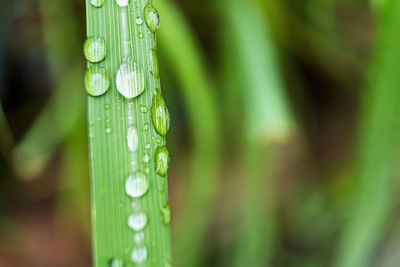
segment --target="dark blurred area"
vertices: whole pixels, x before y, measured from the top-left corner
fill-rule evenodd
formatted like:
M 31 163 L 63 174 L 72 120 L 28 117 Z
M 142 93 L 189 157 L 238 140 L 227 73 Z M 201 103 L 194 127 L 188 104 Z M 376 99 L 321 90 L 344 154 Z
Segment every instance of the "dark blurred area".
M 290 266 L 363 266 L 392 267 L 399 266 L 400 258 L 399 206 L 397 173 L 398 121 L 399 82 L 380 76 L 380 70 L 398 77 L 400 48 L 395 50 L 398 39 L 387 37 L 396 34 L 396 16 L 400 17 L 398 5 L 389 0 L 386 9 L 380 1 L 336 0 L 203 1 L 175 0 L 173 5 L 180 13 L 196 45 L 194 58 L 201 58 L 211 96 L 218 106 L 210 116 L 217 117 L 220 158 L 207 186 L 216 190 L 216 196 L 210 201 L 208 225 L 204 231 L 205 240 L 201 266 Z M 85 36 L 85 1 L 55 0 L 58 4 L 46 9 L 47 0 L 19 0 L 4 3 L 0 13 L 0 150 L 0 266 L 55 266 L 91 266 L 90 197 L 85 97 L 83 79 L 85 61 L 81 51 Z M 208 163 L 201 160 L 193 127 L 197 123 L 207 128 L 206 122 L 194 122 L 188 111 L 193 103 L 182 93 L 190 81 L 185 83 L 178 72 L 161 33 L 159 37 L 161 80 L 173 123 L 168 140 L 172 158 L 169 180 L 171 205 L 174 213 L 191 216 L 180 211 L 188 183 L 187 166 L 196 165 L 195 170 L 207 169 Z M 172 227 L 177 246 L 186 242 L 173 222 Z M 257 229 L 265 230 L 269 240 L 259 240 Z M 162 23 L 164 10 L 160 10 L 162 31 L 169 32 Z M 178 250 L 173 256 L 179 258 L 182 253 Z M 205 185 L 198 190 L 209 190 Z

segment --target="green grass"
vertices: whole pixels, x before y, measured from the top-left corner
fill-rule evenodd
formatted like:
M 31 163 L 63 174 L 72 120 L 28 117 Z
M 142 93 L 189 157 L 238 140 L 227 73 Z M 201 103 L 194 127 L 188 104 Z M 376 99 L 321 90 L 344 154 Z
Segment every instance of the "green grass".
M 144 7 L 149 1 L 142 0 L 132 1 L 125 7 L 118 6 L 116 1 L 104 1 L 103 7 L 93 7 L 88 0 L 86 4 L 87 10 L 87 35 L 91 37 L 102 37 L 105 41 L 107 54 L 105 60 L 94 64 L 90 63 L 89 67 L 94 65 L 104 67 L 110 80 L 110 87 L 106 93 L 100 96 L 88 96 L 88 110 L 90 154 L 92 187 L 92 217 L 94 258 L 96 266 L 108 266 L 112 263 L 118 266 L 123 262 L 125 267 L 141 263 L 147 266 L 167 266 L 171 260 L 170 251 L 170 237 L 168 200 L 167 179 L 156 173 L 155 153 L 158 147 L 165 145 L 165 134 L 169 126 L 169 118 L 161 96 L 155 92 L 160 88 L 160 79 L 154 74 L 156 58 L 150 56 L 153 49 L 157 49 L 155 35 L 150 31 L 145 20 Z M 117 91 L 116 76 L 121 64 L 126 61 L 128 56 L 136 64 L 135 69 L 139 75 L 135 76 L 138 83 L 127 83 L 129 92 L 138 95 L 130 99 L 125 98 Z M 128 217 L 132 214 L 138 215 L 141 211 L 147 214 L 147 222 L 142 230 L 133 231 L 128 225 Z M 128 175 L 143 180 L 131 180 L 140 183 L 138 187 L 130 187 L 128 182 L 125 190 Z M 133 129 L 127 143 L 128 129 L 136 128 L 137 140 Z M 144 81 L 140 76 L 141 67 Z M 163 117 L 154 117 L 161 113 Z M 122 82 L 120 86 L 127 88 Z

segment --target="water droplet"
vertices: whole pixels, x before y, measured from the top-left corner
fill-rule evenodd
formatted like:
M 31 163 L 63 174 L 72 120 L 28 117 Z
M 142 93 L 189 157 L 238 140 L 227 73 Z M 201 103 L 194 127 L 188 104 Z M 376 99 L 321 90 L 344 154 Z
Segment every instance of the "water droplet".
M 159 138 L 157 138 L 156 141 L 157 144 L 161 144 L 161 139 Z
M 150 155 L 147 153 L 145 153 L 143 157 L 143 161 L 144 163 L 148 163 L 150 160 Z
M 105 109 L 108 110 L 109 110 L 110 107 L 109 104 L 105 104 Z
M 110 123 L 111 119 L 108 117 L 104 120 L 108 123 Z
M 145 213 L 141 212 L 137 213 L 136 213 L 129 216 L 128 221 L 128 226 L 132 229 L 136 231 L 140 231 L 143 230 L 147 223 L 147 217 Z
M 137 151 L 139 143 L 139 139 L 137 130 L 135 126 L 131 126 L 128 128 L 127 135 L 127 139 L 128 149 L 132 152 L 133 152 Z
M 142 25 L 143 23 L 143 22 L 142 18 L 138 17 L 136 20 L 136 24 L 138 25 Z
M 169 226 L 171 218 L 171 209 L 169 203 L 168 203 L 160 210 L 162 217 L 162 222 L 165 226 Z
M 149 150 L 151 147 L 150 143 L 146 143 L 148 144 L 145 144 L 145 149 Z
M 125 188 L 127 194 L 133 198 L 138 198 L 142 196 L 148 191 L 149 185 L 148 180 L 146 175 L 140 172 L 135 172 L 135 173 L 129 176 L 126 181 Z
M 116 0 L 117 4 L 121 7 L 125 7 L 128 6 L 129 2 L 129 0 Z
M 84 54 L 86 58 L 89 62 L 96 63 L 102 61 L 106 56 L 106 50 L 105 41 L 103 38 L 99 37 L 88 37 L 85 42 L 84 45 Z
M 114 258 L 113 258 L 109 261 L 109 265 L 107 266 L 112 267 L 123 267 L 123 263 L 122 259 Z
M 145 132 L 149 130 L 149 124 L 147 123 L 145 123 L 143 127 L 143 129 Z
M 166 146 L 161 146 L 163 147 L 158 147 L 156 151 L 155 158 L 156 173 L 160 175 L 161 176 L 165 176 L 167 173 L 169 166 L 170 159 L 168 150 L 167 150 Z
M 129 99 L 139 96 L 143 92 L 145 88 L 144 84 L 145 82 L 144 73 L 141 67 L 135 62 L 133 62 L 131 58 L 126 58 L 121 65 L 117 73 L 116 80 L 117 88 L 120 93 L 125 97 Z
M 148 173 L 146 174 L 150 173 L 150 169 L 147 165 L 147 167 L 145 167 L 145 173 Z
M 146 113 L 147 111 L 147 107 L 143 105 L 140 106 L 140 110 L 142 113 Z
M 147 251 L 146 247 L 137 247 L 139 248 L 135 248 L 132 250 L 131 257 L 132 261 L 137 264 L 140 264 L 146 261 L 147 259 Z
M 150 72 L 155 78 L 159 78 L 159 66 L 158 62 L 157 51 L 155 49 L 151 49 L 150 52 L 150 58 L 151 68 Z
M 135 234 L 134 239 L 137 244 L 141 243 L 144 239 L 144 234 L 143 232 L 139 232 Z
M 152 4 L 149 3 L 145 6 L 144 11 L 144 17 L 147 25 L 150 31 L 154 33 L 158 28 L 160 23 L 159 14 L 157 10 Z
M 106 133 L 109 134 L 112 132 L 112 129 L 109 127 L 108 126 L 105 130 Z
M 92 96 L 99 96 L 105 94 L 109 88 L 110 84 L 110 81 L 105 69 L 99 66 L 92 66 L 86 71 L 85 78 L 85 85 L 87 93 Z
M 167 133 L 169 129 L 170 124 L 170 120 L 169 113 L 164 100 L 159 90 L 160 89 L 156 89 L 156 93 L 153 97 L 152 102 L 151 113 L 152 111 L 152 120 L 156 130 L 160 135 L 165 136 L 166 136 Z

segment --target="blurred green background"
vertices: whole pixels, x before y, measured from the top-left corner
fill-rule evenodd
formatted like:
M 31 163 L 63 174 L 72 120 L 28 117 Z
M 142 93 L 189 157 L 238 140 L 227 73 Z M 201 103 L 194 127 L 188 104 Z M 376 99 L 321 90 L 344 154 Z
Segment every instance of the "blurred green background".
M 169 176 L 170 200 L 173 212 L 172 231 L 174 266 L 243 266 L 306 267 L 323 266 L 358 267 L 400 267 L 400 206 L 398 174 L 400 127 L 400 0 L 222 0 L 218 1 L 154 0 L 160 12 L 161 26 L 158 35 L 160 69 L 163 92 L 171 114 L 171 130 L 167 138 L 171 156 Z M 56 266 L 91 266 L 90 207 L 90 190 L 86 117 L 86 96 L 83 86 L 84 60 L 82 47 L 85 36 L 85 2 L 76 0 L 20 0 L 1 3 L 0 21 L 0 266 Z

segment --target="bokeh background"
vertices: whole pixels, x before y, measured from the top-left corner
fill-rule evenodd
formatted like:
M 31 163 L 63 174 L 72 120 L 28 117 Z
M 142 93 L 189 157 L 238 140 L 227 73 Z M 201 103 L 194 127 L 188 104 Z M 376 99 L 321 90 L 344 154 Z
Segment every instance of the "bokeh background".
M 171 116 L 171 129 L 167 139 L 171 155 L 171 167 L 169 173 L 170 202 L 173 210 L 172 228 L 175 266 L 237 266 L 312 267 L 316 266 L 381 267 L 400 267 L 399 165 L 400 97 L 400 2 L 396 0 L 219 0 L 156 0 L 162 22 L 158 35 L 160 68 L 163 91 Z M 84 59 L 82 49 L 85 33 L 85 2 L 76 0 L 18 0 L 1 2 L 0 17 L 0 267 L 39 266 L 44 267 L 91 266 L 90 207 L 90 189 L 86 117 L 86 95 L 83 87 Z

